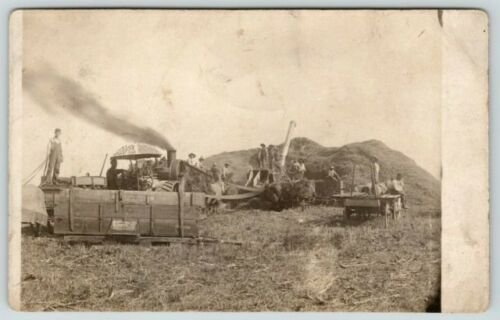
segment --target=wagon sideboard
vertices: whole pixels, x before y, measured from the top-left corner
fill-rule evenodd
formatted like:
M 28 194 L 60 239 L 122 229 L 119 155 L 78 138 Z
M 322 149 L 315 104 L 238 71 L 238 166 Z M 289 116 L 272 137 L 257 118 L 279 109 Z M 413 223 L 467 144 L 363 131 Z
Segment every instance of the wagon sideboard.
M 342 206 L 359 207 L 379 207 L 387 202 L 391 203 L 397 201 L 401 197 L 400 195 L 386 194 L 381 195 L 377 196 L 373 195 L 368 195 L 364 193 L 357 193 L 349 194 L 345 193 L 343 194 L 335 194 L 333 197 L 336 201 L 338 205 Z
M 53 208 L 54 233 L 68 235 L 130 235 L 156 237 L 194 237 L 198 236 L 197 222 L 199 210 L 205 206 L 205 195 L 201 193 L 184 193 L 183 200 L 183 205 L 179 205 L 179 194 L 175 192 L 165 192 L 110 190 L 98 190 L 75 188 L 54 190 L 46 192 L 46 200 L 47 208 Z

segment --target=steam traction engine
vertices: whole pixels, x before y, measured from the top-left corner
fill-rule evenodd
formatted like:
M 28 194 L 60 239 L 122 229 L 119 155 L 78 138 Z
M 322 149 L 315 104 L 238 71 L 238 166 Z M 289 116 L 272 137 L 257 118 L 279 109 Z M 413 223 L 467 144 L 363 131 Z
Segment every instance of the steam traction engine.
M 100 241 L 108 237 L 118 237 L 135 242 L 169 242 L 198 237 L 197 219 L 199 210 L 205 207 L 205 194 L 201 192 L 187 192 L 184 181 L 188 165 L 183 161 L 176 161 L 175 150 L 168 150 L 166 160 L 155 147 L 143 144 L 130 144 L 119 149 L 111 158 L 117 160 L 122 167 L 124 162 L 128 169 L 121 169 L 117 178 L 118 190 L 107 190 L 106 178 L 99 176 L 90 176 L 61 178 L 57 185 L 42 184 L 40 188 L 43 192 L 49 230 L 69 240 L 81 240 Z M 28 199 L 38 191 L 32 190 L 24 192 L 23 198 Z M 28 206 L 23 199 L 23 208 Z

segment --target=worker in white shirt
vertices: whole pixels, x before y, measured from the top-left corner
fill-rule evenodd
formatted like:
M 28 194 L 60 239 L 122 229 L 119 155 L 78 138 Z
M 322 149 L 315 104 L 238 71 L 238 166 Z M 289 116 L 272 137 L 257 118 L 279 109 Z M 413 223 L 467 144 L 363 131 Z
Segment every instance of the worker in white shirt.
M 299 162 L 299 179 L 304 179 L 304 176 L 306 171 L 306 167 L 303 159 L 300 159 Z
M 336 181 L 340 181 L 341 179 L 341 178 L 337 172 L 335 171 L 335 167 L 332 165 L 331 165 L 328 172 L 328 177 Z
M 401 195 L 402 205 L 404 209 L 408 209 L 408 207 L 406 204 L 406 194 L 404 188 L 405 186 L 402 174 L 398 173 L 396 179 L 392 179 L 392 184 L 390 192 L 392 194 L 396 194 Z

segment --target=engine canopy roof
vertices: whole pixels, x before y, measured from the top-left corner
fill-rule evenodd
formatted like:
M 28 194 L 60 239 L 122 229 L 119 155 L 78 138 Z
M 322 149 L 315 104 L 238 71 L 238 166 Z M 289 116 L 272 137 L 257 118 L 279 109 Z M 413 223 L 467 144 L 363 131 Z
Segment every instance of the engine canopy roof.
M 119 160 L 120 159 L 133 160 L 145 158 L 157 158 L 162 156 L 162 152 L 156 147 L 147 144 L 141 143 L 134 143 L 132 144 L 128 144 L 123 146 L 116 151 L 111 158 Z

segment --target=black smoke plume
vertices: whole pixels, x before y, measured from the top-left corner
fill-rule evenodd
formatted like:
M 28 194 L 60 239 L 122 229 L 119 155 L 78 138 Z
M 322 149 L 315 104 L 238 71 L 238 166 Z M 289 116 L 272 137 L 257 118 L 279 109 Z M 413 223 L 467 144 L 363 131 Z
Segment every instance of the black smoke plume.
M 131 141 L 145 143 L 159 147 L 168 150 L 176 150 L 164 136 L 152 128 L 139 126 L 112 113 L 108 110 L 96 99 L 92 93 L 84 89 L 80 84 L 73 80 L 58 74 L 50 68 L 46 68 L 40 71 L 30 70 L 23 70 L 23 90 L 26 90 L 40 106 L 50 113 L 55 113 L 65 110 L 74 116 L 83 120 L 91 124 Z

